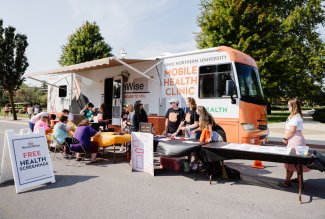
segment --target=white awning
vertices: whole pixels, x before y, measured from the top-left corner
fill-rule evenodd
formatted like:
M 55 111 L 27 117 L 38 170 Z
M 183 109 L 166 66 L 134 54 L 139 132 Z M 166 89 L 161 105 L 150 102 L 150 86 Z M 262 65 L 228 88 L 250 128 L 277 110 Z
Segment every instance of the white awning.
M 115 57 L 109 57 L 97 60 L 82 63 L 68 66 L 61 67 L 56 69 L 49 70 L 38 72 L 33 72 L 27 73 L 23 76 L 26 77 L 32 77 L 46 75 L 52 74 L 73 73 L 83 72 L 86 71 L 100 69 L 118 66 L 124 65 L 121 61 L 129 65 L 142 62 L 150 61 L 154 61 L 156 59 L 119 59 Z

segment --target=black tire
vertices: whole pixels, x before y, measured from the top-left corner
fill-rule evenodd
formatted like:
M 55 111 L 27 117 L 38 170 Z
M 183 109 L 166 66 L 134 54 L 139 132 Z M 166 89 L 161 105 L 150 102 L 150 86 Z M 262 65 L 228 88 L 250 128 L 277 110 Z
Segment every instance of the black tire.
M 227 142 L 226 137 L 226 135 L 224 131 L 220 129 L 217 130 L 217 131 L 219 135 L 218 137 L 218 141 L 221 142 Z

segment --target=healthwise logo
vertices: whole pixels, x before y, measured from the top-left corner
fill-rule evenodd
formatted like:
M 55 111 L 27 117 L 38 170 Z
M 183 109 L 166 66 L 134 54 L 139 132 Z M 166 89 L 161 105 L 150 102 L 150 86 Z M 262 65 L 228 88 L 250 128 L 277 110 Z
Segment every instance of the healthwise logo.
M 123 90 L 125 94 L 136 93 L 149 93 L 148 88 L 148 79 L 144 78 L 135 78 L 133 82 L 127 82 L 123 83 Z

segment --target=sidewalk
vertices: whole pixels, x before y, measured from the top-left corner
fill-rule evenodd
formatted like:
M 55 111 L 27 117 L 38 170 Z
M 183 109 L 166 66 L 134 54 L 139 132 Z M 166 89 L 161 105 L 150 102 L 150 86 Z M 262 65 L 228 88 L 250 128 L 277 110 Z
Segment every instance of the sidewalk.
M 28 124 L 29 120 L 29 118 L 24 118 L 18 117 L 17 120 L 13 120 L 13 118 L 12 117 L 8 118 L 5 118 L 1 117 L 0 119 L 0 123 L 6 123 L 17 124 L 21 124 L 23 125 Z
M 302 132 L 306 140 L 307 145 L 308 145 L 313 148 L 321 149 L 325 149 L 325 123 L 322 123 L 314 121 L 310 115 L 306 114 L 306 116 L 304 113 L 304 127 L 303 132 Z M 274 123 L 268 124 L 269 131 L 270 131 L 268 139 L 269 139 L 269 143 L 276 144 L 281 143 L 282 145 L 282 140 L 284 135 L 285 129 L 285 122 L 280 122 L 282 123 Z

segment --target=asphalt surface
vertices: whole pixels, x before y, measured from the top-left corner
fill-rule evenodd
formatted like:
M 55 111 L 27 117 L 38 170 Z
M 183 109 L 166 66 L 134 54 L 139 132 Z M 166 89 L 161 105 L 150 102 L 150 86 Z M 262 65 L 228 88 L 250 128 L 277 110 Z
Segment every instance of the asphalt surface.
M 218 180 L 209 185 L 208 178 L 204 173 L 200 174 L 197 181 L 192 180 L 194 175 L 169 172 L 160 172 L 154 177 L 145 173 L 132 172 L 128 163 L 121 157 L 116 164 L 111 163 L 112 157 L 94 165 L 86 164 L 81 167 L 73 166 L 66 166 L 66 160 L 60 155 L 53 161 L 56 183 L 43 185 L 16 195 L 13 180 L 0 185 L 0 218 L 92 218 L 226 218 L 325 218 L 325 174 L 314 170 L 304 174 L 305 184 L 305 191 L 302 196 L 303 204 L 299 204 L 297 184 L 290 188 L 283 188 L 281 185 L 285 172 L 282 164 L 267 162 L 263 162 L 265 169 L 251 169 L 252 161 L 234 160 L 225 163 L 241 172 L 241 180 Z M 0 120 L 0 142 L 4 142 L 4 133 L 6 129 L 13 129 L 17 131 L 22 128 L 27 128 L 27 121 L 6 121 Z M 3 144 L 0 144 L 0 156 L 1 158 Z

